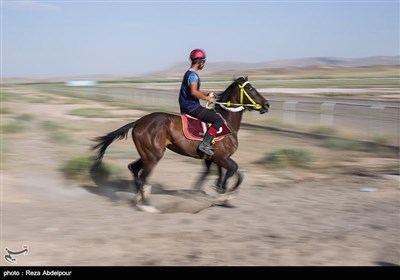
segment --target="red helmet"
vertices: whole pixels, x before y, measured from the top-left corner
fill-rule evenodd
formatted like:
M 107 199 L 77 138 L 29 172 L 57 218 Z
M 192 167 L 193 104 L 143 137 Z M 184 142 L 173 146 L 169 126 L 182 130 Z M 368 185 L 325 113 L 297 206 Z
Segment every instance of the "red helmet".
M 196 59 L 205 59 L 206 57 L 206 53 L 201 49 L 196 49 L 192 50 L 190 54 L 190 58 L 192 61 Z

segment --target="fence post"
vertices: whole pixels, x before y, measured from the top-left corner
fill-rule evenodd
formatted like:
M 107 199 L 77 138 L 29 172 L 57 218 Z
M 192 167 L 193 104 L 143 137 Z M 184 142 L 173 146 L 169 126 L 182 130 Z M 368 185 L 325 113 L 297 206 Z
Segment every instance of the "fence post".
M 287 123 L 296 123 L 296 106 L 298 102 L 299 101 L 290 100 L 283 102 L 283 121 Z
M 334 107 L 336 103 L 328 101 L 329 102 L 323 102 L 321 105 L 321 109 L 320 124 L 326 126 L 333 126 L 334 124 Z
M 369 137 L 380 136 L 382 136 L 383 132 L 383 126 L 382 128 L 383 122 L 383 114 L 385 106 L 380 104 L 375 104 L 377 105 L 371 105 L 369 112 L 368 127 L 369 127 L 368 131 Z

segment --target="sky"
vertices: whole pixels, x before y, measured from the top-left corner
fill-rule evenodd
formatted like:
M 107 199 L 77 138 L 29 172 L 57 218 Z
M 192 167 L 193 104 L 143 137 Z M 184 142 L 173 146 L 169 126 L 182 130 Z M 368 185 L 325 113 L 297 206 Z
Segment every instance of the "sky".
M 207 52 L 207 62 L 265 62 L 274 60 L 313 57 L 330 57 L 357 58 L 371 56 L 400 56 L 399 43 L 399 1 L 346 1 L 342 0 L 322 1 L 135 1 L 1 1 L 1 77 L 53 77 L 102 75 L 125 76 L 137 76 L 169 68 L 179 62 L 189 62 L 188 55 L 193 48 L 202 48 Z

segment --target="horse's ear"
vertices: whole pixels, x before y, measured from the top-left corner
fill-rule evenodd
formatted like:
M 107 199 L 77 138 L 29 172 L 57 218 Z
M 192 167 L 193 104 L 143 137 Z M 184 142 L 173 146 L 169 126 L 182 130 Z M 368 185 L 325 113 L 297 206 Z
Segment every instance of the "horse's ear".
M 245 79 L 245 81 L 248 81 L 248 76 L 246 76 Z

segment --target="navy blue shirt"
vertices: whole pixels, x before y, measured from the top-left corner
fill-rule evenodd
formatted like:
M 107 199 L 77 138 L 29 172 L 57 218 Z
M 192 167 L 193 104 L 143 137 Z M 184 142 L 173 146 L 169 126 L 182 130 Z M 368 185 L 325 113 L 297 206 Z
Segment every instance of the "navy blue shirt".
M 200 107 L 200 103 L 199 99 L 198 99 L 191 94 L 190 86 L 193 82 L 197 82 L 197 90 L 199 90 L 200 86 L 200 78 L 198 74 L 192 69 L 189 69 L 184 75 L 181 86 L 180 91 L 179 98 L 180 110 L 182 114 L 185 113 L 189 113 Z

